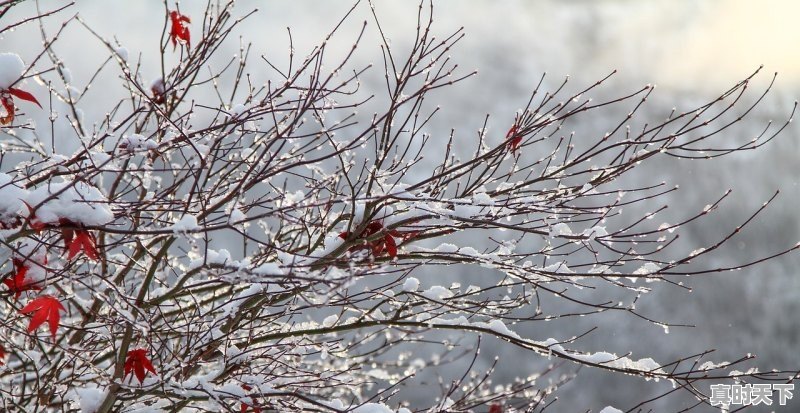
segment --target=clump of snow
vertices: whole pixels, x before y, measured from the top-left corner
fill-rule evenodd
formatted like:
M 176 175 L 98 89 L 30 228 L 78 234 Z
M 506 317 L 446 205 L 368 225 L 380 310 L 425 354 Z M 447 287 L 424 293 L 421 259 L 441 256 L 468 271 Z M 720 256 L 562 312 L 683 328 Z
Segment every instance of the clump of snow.
M 655 273 L 659 271 L 660 267 L 655 264 L 651 262 L 647 262 L 634 272 L 633 274 L 638 275 L 647 275 Z
M 574 273 L 568 266 L 565 261 L 560 261 L 542 268 L 542 271 L 553 273 L 568 274 Z
M 124 47 L 117 47 L 116 49 L 115 47 L 115 52 L 119 57 L 121 60 L 127 62 L 128 60 L 129 54 L 128 50 Z
M 155 79 L 151 82 L 150 88 L 154 95 L 163 95 L 165 92 L 166 87 L 164 82 L 162 78 L 160 77 Z
M 554 225 L 550 228 L 550 234 L 549 234 L 551 238 L 559 236 L 566 236 L 573 235 L 572 231 L 569 226 L 565 223 L 561 222 Z
M 591 241 L 597 237 L 602 237 L 608 235 L 606 227 L 596 226 L 594 227 L 585 229 L 582 234 L 583 236 L 589 238 Z
M 87 387 L 77 388 L 74 390 L 77 397 L 77 401 L 80 407 L 82 413 L 94 413 L 98 411 L 107 394 L 107 390 L 102 389 L 94 384 L 87 384 Z
M 8 222 L 17 217 L 24 207 L 24 203 L 22 201 L 28 197 L 28 191 L 17 186 L 12 183 L 12 177 L 4 173 L 0 173 L 0 222 Z
M 614 407 L 610 406 L 607 406 L 603 408 L 599 413 L 623 413 L 622 411 Z
M 173 225 L 167 228 L 170 229 L 175 233 L 184 232 L 195 230 L 199 228 L 197 219 L 194 215 L 188 214 L 184 214 L 180 219 L 176 221 Z
M 236 204 L 232 204 L 229 208 L 229 213 L 228 224 L 232 224 L 241 222 L 247 219 L 246 215 Z
M 442 243 L 434 250 L 437 252 L 450 253 L 454 253 L 458 251 L 459 249 L 456 245 L 448 243 Z
M 322 325 L 327 328 L 334 326 L 336 322 L 339 318 L 337 315 L 330 315 L 323 319 Z
M 25 67 L 24 63 L 18 55 L 14 53 L 0 53 L 0 89 L 7 89 L 13 85 L 22 75 Z
M 208 249 L 205 256 L 196 258 L 191 261 L 189 265 L 190 269 L 198 268 L 205 264 L 222 264 L 234 266 L 238 264 L 238 262 L 234 261 L 230 253 L 227 249 L 222 249 L 218 250 Z
M 120 141 L 118 147 L 125 150 L 130 152 L 143 151 L 155 149 L 159 146 L 155 141 L 148 139 L 143 136 L 139 134 L 133 134 L 129 136 L 124 136 Z
M 452 297 L 453 293 L 449 290 L 442 286 L 433 286 L 426 290 L 421 293 L 424 297 L 434 300 L 443 300 L 441 299 Z
M 564 348 L 561 344 L 557 344 L 559 343 L 559 341 L 553 338 L 549 338 L 543 342 L 539 342 L 535 344 L 537 344 L 548 348 L 551 352 L 555 351 L 559 353 L 563 353 L 564 352 Z
M 273 262 L 267 262 L 252 270 L 253 273 L 264 275 L 273 275 L 271 276 L 280 275 L 285 275 L 286 273 L 277 263 Z
M 412 292 L 416 291 L 419 287 L 420 283 L 418 279 L 414 277 L 408 277 L 403 284 L 402 289 L 407 292 Z
M 396 412 L 383 403 L 366 403 L 352 410 L 353 413 L 401 413 L 401 410 L 407 411 L 407 409 L 400 409 Z
M 35 209 L 36 218 L 43 223 L 57 223 L 61 218 L 85 225 L 103 225 L 112 221 L 114 217 L 108 206 L 108 200 L 98 189 L 82 181 L 66 181 L 59 183 L 50 183 L 40 187 L 31 192 L 25 201 Z
M 242 104 L 238 104 L 233 107 L 231 111 L 234 116 L 237 117 L 247 111 L 247 107 Z

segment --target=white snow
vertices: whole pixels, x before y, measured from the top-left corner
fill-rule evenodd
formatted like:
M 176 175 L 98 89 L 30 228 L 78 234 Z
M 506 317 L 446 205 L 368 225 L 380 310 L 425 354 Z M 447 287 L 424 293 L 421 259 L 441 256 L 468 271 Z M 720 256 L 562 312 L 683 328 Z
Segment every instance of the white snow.
M 552 226 L 550 230 L 550 234 L 549 234 L 551 238 L 558 236 L 568 236 L 573 234 L 569 226 L 565 223 L 561 222 L 556 224 Z
M 155 141 L 148 139 L 143 136 L 139 134 L 133 134 L 129 136 L 124 136 L 119 142 L 118 147 L 127 151 L 133 152 L 140 151 L 144 151 L 154 149 L 158 147 L 158 145 Z
M 25 204 L 21 201 L 28 197 L 28 191 L 17 186 L 12 183 L 13 180 L 11 176 L 4 173 L 0 173 L 0 222 L 7 222 L 17 217 L 23 209 Z
M 87 384 L 87 387 L 75 388 L 75 393 L 77 396 L 80 407 L 82 413 L 96 413 L 100 407 L 107 394 L 107 390 L 102 389 L 94 384 Z
M 230 206 L 230 209 L 228 223 L 231 224 L 238 223 L 247 219 L 246 214 L 235 204 Z
M 246 110 L 247 112 L 247 107 L 242 104 L 238 104 L 233 107 L 231 111 L 235 117 L 237 117 L 244 113 Z
M 25 66 L 22 60 L 17 54 L 11 53 L 0 53 L 0 89 L 7 89 L 22 76 Z
M 428 289 L 420 293 L 427 298 L 434 300 L 440 300 L 446 298 L 452 297 L 453 293 L 444 287 L 442 286 L 433 286 Z
M 128 50 L 124 47 L 117 47 L 116 49 L 115 47 L 115 52 L 120 58 L 122 60 L 126 62 L 128 61 L 129 54 Z
M 403 291 L 409 292 L 413 292 L 416 291 L 419 287 L 420 283 L 418 279 L 414 277 L 408 277 L 404 282 L 402 287 Z
M 458 251 L 459 249 L 456 245 L 448 243 L 442 243 L 434 250 L 437 252 L 450 253 L 454 253 Z
M 165 84 L 162 78 L 160 77 L 155 79 L 151 82 L 151 83 L 150 87 L 152 92 L 157 95 L 161 95 L 164 94 L 165 90 Z
M 23 241 L 16 246 L 19 254 L 15 254 L 15 258 L 23 260 L 22 265 L 27 268 L 25 275 L 25 285 L 28 285 L 44 281 L 47 275 L 46 265 L 47 261 L 47 251 L 46 247 L 39 243 Z
M 35 210 L 36 218 L 43 223 L 56 223 L 61 218 L 86 225 L 103 225 L 112 221 L 114 217 L 108 206 L 108 202 L 105 196 L 96 188 L 82 181 L 65 181 L 60 183 L 50 183 L 42 186 L 32 191 L 26 200 Z M 47 198 L 56 195 L 51 199 Z
M 354 413 L 397 413 L 383 403 L 367 403 L 360 406 L 351 411 Z
M 582 234 L 583 236 L 589 238 L 591 241 L 597 237 L 602 237 L 608 235 L 606 227 L 596 226 L 594 227 L 585 229 Z
M 185 214 L 172 225 L 167 228 L 170 229 L 174 232 L 183 232 L 195 230 L 199 228 L 198 224 L 197 219 L 194 215 L 189 214 Z
M 660 267 L 652 262 L 648 262 L 644 264 L 632 274 L 639 275 L 647 275 L 655 273 L 659 271 Z
M 267 262 L 252 270 L 253 273 L 265 275 L 273 275 L 271 276 L 280 275 L 284 275 L 287 273 L 275 262 Z
M 599 413 L 623 413 L 622 411 L 614 407 L 610 406 L 607 406 L 603 408 Z
M 329 328 L 333 326 L 335 324 L 339 317 L 336 315 L 330 315 L 325 318 L 322 323 L 323 327 Z

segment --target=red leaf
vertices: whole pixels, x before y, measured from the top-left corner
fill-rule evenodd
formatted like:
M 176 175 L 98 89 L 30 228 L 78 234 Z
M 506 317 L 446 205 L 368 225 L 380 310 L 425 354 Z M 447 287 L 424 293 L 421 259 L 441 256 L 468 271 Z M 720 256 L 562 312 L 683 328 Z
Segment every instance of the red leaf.
M 254 403 L 253 405 L 243 402 L 241 403 L 240 412 L 241 413 L 246 413 L 249 407 L 252 407 L 254 413 L 261 413 L 262 411 L 260 407 L 256 404 L 255 405 L 255 400 L 252 396 L 251 398 Z M 244 390 L 248 391 L 252 390 L 252 387 L 248 385 L 244 384 L 241 386 Z
M 68 250 L 68 260 L 72 260 L 80 251 L 83 251 L 89 259 L 98 260 L 99 257 L 94 237 L 88 230 L 74 230 L 75 235 L 74 240 L 71 235 L 71 230 L 62 229 L 62 233 L 64 236 L 65 245 Z
M 156 375 L 158 374 L 147 356 L 147 351 L 144 349 L 136 349 L 128 351 L 125 363 L 124 364 L 124 377 L 133 372 L 137 379 L 142 383 L 146 374 L 145 370 L 149 371 Z
M 495 403 L 491 405 L 490 404 L 489 413 L 503 413 L 503 410 L 502 405 L 498 404 L 499 403 Z
M 6 115 L 1 117 L 0 118 L 0 124 L 7 125 L 13 122 L 14 118 L 15 108 L 13 101 L 13 99 L 9 94 L 3 93 L 0 97 L 0 103 L 6 111 Z
M 5 349 L 1 344 L 0 347 L 0 366 L 4 365 L 4 361 L 3 361 L 6 355 L 6 353 Z
M 506 136 L 506 140 L 510 140 L 508 144 L 513 153 L 515 152 L 522 140 L 522 136 L 518 134 L 518 129 L 519 129 L 517 125 L 513 125 L 508 131 Z
M 387 248 L 387 252 L 389 256 L 393 258 L 396 257 L 397 253 L 397 247 L 396 243 L 394 239 L 390 234 L 386 234 L 384 238 Z
M 29 212 L 28 221 L 28 225 L 37 232 L 41 232 L 41 230 L 45 228 L 47 224 L 44 223 L 37 218 L 36 218 L 34 209 L 27 202 L 23 200 L 22 202 L 25 204 Z
M 187 24 L 192 22 L 187 16 L 182 15 L 176 11 L 172 11 L 170 14 L 171 25 L 170 36 L 174 48 L 176 48 L 178 43 L 186 43 L 188 49 L 190 47 L 190 32 Z
M 35 299 L 22 308 L 21 313 L 24 314 L 34 313 L 27 329 L 29 333 L 35 330 L 47 320 L 51 333 L 54 340 L 59 325 L 60 315 L 59 311 L 65 311 L 65 309 L 58 299 L 52 296 L 47 295 Z
M 350 236 L 350 232 L 346 231 L 342 232 L 341 231 L 338 235 L 338 237 L 344 240 L 345 240 Z
M 14 297 L 16 301 L 23 291 L 41 290 L 43 288 L 38 283 L 26 282 L 26 275 L 29 267 L 23 265 L 22 260 L 16 259 L 12 259 L 16 271 L 15 276 L 7 277 L 3 282 L 15 296 Z
M 20 99 L 34 103 L 41 108 L 42 108 L 41 104 L 38 101 L 31 93 L 19 89 L 13 88 L 7 88 L 7 92 L 16 97 Z

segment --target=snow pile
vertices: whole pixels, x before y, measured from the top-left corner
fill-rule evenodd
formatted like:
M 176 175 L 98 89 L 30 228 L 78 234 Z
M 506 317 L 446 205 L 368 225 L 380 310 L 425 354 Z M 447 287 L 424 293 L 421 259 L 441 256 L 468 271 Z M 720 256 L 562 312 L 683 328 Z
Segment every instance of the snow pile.
M 148 139 L 143 136 L 139 134 L 133 134 L 129 136 L 124 136 L 120 141 L 118 146 L 119 148 L 130 152 L 143 151 L 155 149 L 159 146 L 155 141 Z
M 622 411 L 614 407 L 610 406 L 607 406 L 603 408 L 599 413 L 623 413 Z
M 252 270 L 253 273 L 261 275 L 269 275 L 273 276 L 280 275 L 286 275 L 286 272 L 275 262 L 267 262 L 257 267 Z
M 0 173 L 0 223 L 7 223 L 13 220 L 23 211 L 24 205 L 23 200 L 27 198 L 29 193 L 25 190 L 13 184 L 11 176 L 4 173 Z
M 197 219 L 194 215 L 189 214 L 185 214 L 173 224 L 166 229 L 171 229 L 174 233 L 186 232 L 190 231 L 197 230 L 199 227 Z
M 432 300 L 440 300 L 452 297 L 453 293 L 444 287 L 442 286 L 433 286 L 428 289 L 420 293 L 425 297 Z
M 619 357 L 615 354 L 604 352 L 593 353 L 576 355 L 572 354 L 574 358 L 594 364 L 601 364 L 605 366 L 616 368 L 657 373 L 664 373 L 660 365 L 651 358 L 645 358 L 635 361 L 627 357 Z
M 638 269 L 633 272 L 633 274 L 638 275 L 647 275 L 657 273 L 661 268 L 657 265 L 656 264 L 651 262 L 647 262 Z
M 79 405 L 82 413 L 94 413 L 98 411 L 107 394 L 107 390 L 104 390 L 98 387 L 94 384 L 87 384 L 87 387 L 77 388 L 74 390 L 76 398 L 76 401 Z
M 43 223 L 56 223 L 61 219 L 66 219 L 74 223 L 79 223 L 85 225 L 103 225 L 112 221 L 114 217 L 108 206 L 108 200 L 98 189 L 82 181 L 66 181 L 59 183 L 51 183 L 36 189 L 30 193 L 26 200 L 29 205 L 35 209 L 36 218 Z
M 0 53 L 0 89 L 7 89 L 13 85 L 22 75 L 25 68 L 24 63 L 18 55 L 13 53 Z
M 549 235 L 552 238 L 559 236 L 569 236 L 573 235 L 570 227 L 565 223 L 561 222 L 556 224 L 551 227 Z
M 127 62 L 129 57 L 129 53 L 127 49 L 124 47 L 119 47 L 115 48 L 115 52 L 122 61 Z
M 458 317 L 449 319 L 435 318 L 429 321 L 430 324 L 435 324 L 455 326 L 472 327 L 490 330 L 496 333 L 518 339 L 523 340 L 519 334 L 507 327 L 504 322 L 498 319 L 494 319 L 487 322 L 476 321 L 470 322 L 465 316 L 460 316 Z
M 233 203 L 234 204 L 230 204 L 228 208 L 229 212 L 228 224 L 232 224 L 239 223 L 246 220 L 247 218 L 246 214 L 241 210 L 237 204 Z
M 154 79 L 151 83 L 150 87 L 152 92 L 157 96 L 162 95 L 165 93 L 165 89 L 166 87 L 164 82 L 162 78 L 158 78 Z
M 409 292 L 413 292 L 418 290 L 420 283 L 418 279 L 414 277 L 408 277 L 404 282 L 402 287 L 403 291 Z

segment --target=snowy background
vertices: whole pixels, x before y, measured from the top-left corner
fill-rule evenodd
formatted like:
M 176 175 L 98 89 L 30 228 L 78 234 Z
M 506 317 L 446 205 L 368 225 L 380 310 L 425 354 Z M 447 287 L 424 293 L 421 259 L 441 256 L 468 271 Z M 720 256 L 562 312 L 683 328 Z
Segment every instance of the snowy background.
M 465 71 L 479 69 L 479 75 L 453 88 L 431 96 L 443 107 L 430 132 L 444 136 L 454 127 L 458 136 L 473 138 L 485 115 L 490 113 L 498 140 L 544 71 L 554 85 L 570 74 L 573 87 L 587 86 L 615 69 L 619 73 L 595 95 L 595 99 L 622 95 L 649 83 L 659 85 L 640 121 L 662 118 L 673 107 L 686 109 L 712 99 L 764 63 L 765 70 L 756 83 L 763 87 L 776 70 L 780 74 L 772 92 L 744 124 L 729 130 L 729 134 L 755 135 L 768 120 L 784 121 L 800 93 L 800 56 L 796 53 L 800 30 L 796 22 L 800 4 L 789 1 L 706 1 L 680 2 L 617 0 L 591 1 L 447 1 L 436 2 L 435 29 L 443 36 L 464 25 L 467 36 L 451 54 Z M 630 316 L 605 313 L 600 317 L 572 318 L 518 333 L 538 340 L 576 335 L 596 325 L 599 329 L 582 341 L 580 349 L 588 351 L 633 352 L 633 358 L 651 357 L 663 363 L 682 355 L 717 349 L 714 360 L 731 360 L 752 352 L 759 357 L 747 366 L 757 366 L 762 370 L 800 368 L 800 300 L 799 253 L 741 271 L 686 280 L 694 292 L 662 285 L 639 305 L 644 314 L 678 323 L 696 324 L 697 328 L 673 328 L 668 331 Z M 779 188 L 782 193 L 772 207 L 708 266 L 732 265 L 775 252 L 800 241 L 797 204 L 800 199 L 800 130 L 793 124 L 776 140 L 760 150 L 709 162 L 676 162 L 647 164 L 630 178 L 642 182 L 666 182 L 682 185 L 664 219 L 674 222 L 718 198 L 728 187 L 734 191 L 719 212 L 697 226 L 686 228 L 682 241 L 688 249 L 715 241 L 745 219 Z M 252 74 L 262 80 L 276 75 L 265 65 L 254 62 L 262 53 L 279 62 L 288 52 L 286 26 L 292 27 L 295 49 L 300 56 L 317 44 L 349 8 L 350 2 L 286 1 L 239 1 L 239 14 L 256 7 L 261 11 L 238 31 L 254 47 Z M 158 77 L 157 57 L 162 25 L 163 5 L 160 1 L 84 1 L 62 14 L 67 16 L 77 12 L 100 36 L 116 39 L 127 51 L 131 61 L 141 60 L 143 74 Z M 623 409 L 672 388 L 668 383 L 649 382 L 584 368 L 578 378 L 561 389 L 557 411 L 583 411 L 611 404 Z M 110 53 L 81 26 L 71 24 L 55 47 L 76 85 L 84 85 Z M 414 2 L 377 2 L 377 12 L 397 54 L 413 39 L 417 8 Z M 511 378 L 539 371 L 550 362 L 503 344 L 488 343 L 487 349 L 500 349 L 500 375 Z M 96 80 L 86 98 L 95 105 L 83 105 L 86 119 L 103 115 L 109 103 L 126 95 L 112 70 Z M 40 38 L 32 25 L 0 38 L 0 51 L 16 52 L 28 63 L 38 51 Z M 568 126 L 580 135 L 593 137 L 626 114 L 628 107 L 622 106 Z M 339 52 L 347 51 L 362 20 L 370 20 L 367 5 L 362 3 L 333 43 Z M 354 65 L 381 61 L 375 27 L 371 24 Z M 200 15 L 205 2 L 183 2 L 180 9 L 187 15 Z M 438 276 L 453 281 L 481 276 L 453 271 Z M 238 52 L 239 44 L 231 41 L 218 57 L 224 60 Z M 367 88 L 381 90 L 379 73 L 364 79 Z M 55 134 L 74 134 L 66 122 L 56 124 Z M 28 89 L 41 97 L 45 89 L 28 81 Z M 32 114 L 38 125 L 48 124 L 46 115 Z M 27 5 L 16 11 L 18 17 L 35 12 Z M 74 148 L 56 141 L 56 148 L 70 154 Z M 48 21 L 51 33 L 62 20 L 55 18 Z M 62 2 L 40 1 L 43 10 Z M 495 354 L 483 351 L 487 365 Z M 662 204 L 641 206 L 651 211 Z

